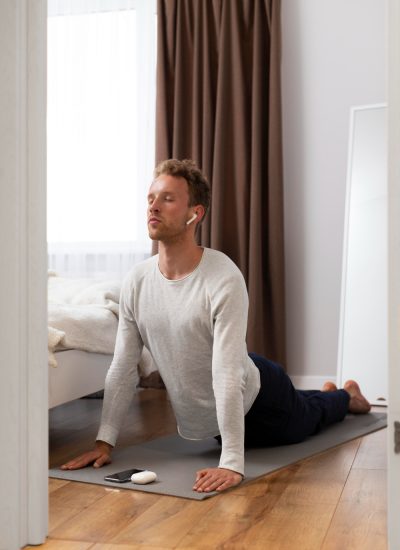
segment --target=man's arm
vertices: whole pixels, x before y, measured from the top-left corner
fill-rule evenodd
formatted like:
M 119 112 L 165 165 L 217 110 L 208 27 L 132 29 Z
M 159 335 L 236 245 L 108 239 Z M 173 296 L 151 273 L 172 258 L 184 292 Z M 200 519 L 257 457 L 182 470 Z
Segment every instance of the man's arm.
M 118 329 L 113 360 L 106 376 L 103 406 L 101 422 L 94 449 L 79 456 L 63 465 L 61 469 L 78 469 L 91 464 L 95 467 L 100 467 L 111 462 L 111 451 L 115 444 L 121 424 L 125 418 L 130 403 L 135 392 L 138 381 L 137 365 L 141 356 L 143 345 L 136 323 L 132 309 L 132 299 L 130 279 L 126 278 L 122 286 L 120 300 Z
M 212 366 L 214 395 L 216 402 L 217 416 L 222 442 L 222 448 L 219 468 L 208 468 L 197 472 L 196 479 L 193 489 L 199 492 L 222 491 L 238 484 L 242 481 L 244 468 L 244 407 L 243 396 L 245 376 L 245 369 L 248 362 L 247 348 L 245 342 L 247 326 L 247 319 L 248 301 L 246 288 L 242 275 L 238 272 L 229 279 L 224 281 L 214 298 L 213 307 L 214 328 L 213 339 L 213 361 Z
M 224 283 L 218 292 L 214 320 L 214 332 L 212 366 L 213 387 L 216 403 L 216 410 L 222 445 L 219 467 L 244 475 L 244 395 L 246 375 L 246 369 L 249 361 L 246 344 L 248 301 L 247 290 L 242 276 L 239 272 Z

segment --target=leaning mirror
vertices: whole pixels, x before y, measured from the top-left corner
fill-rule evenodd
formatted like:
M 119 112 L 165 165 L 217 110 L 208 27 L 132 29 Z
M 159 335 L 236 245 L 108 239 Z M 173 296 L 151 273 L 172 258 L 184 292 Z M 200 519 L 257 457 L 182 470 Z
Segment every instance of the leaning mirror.
M 388 333 L 387 282 L 387 251 L 388 247 L 387 220 L 387 109 L 384 104 L 355 107 L 351 111 L 344 241 L 343 267 L 338 364 L 338 380 L 341 387 L 346 379 L 354 379 L 359 382 L 367 398 L 374 404 L 387 404 Z

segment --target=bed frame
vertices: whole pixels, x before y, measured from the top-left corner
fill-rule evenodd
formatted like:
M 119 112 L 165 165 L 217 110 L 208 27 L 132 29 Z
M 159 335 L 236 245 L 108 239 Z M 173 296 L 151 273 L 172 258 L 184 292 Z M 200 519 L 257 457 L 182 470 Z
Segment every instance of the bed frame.
M 78 350 L 67 350 L 54 353 L 57 361 L 57 367 L 49 367 L 49 409 L 67 402 L 104 389 L 104 384 L 107 371 L 111 363 L 113 356 L 99 353 L 94 353 Z

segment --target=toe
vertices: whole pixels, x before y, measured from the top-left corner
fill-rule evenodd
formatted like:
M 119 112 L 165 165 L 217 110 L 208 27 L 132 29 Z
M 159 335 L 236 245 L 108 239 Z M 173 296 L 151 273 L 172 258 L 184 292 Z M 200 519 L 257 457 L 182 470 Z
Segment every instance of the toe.
M 322 391 L 326 392 L 335 391 L 337 390 L 337 386 L 332 382 L 330 381 L 326 381 L 322 388 Z

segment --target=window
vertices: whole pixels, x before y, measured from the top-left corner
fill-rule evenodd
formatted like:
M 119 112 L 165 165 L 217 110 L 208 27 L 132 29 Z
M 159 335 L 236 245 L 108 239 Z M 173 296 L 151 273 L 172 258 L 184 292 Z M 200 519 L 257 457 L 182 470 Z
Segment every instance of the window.
M 99 0 L 71 1 L 49 0 L 48 35 L 48 229 L 49 267 L 61 275 L 119 278 L 137 261 L 150 255 L 151 243 L 147 235 L 146 216 L 146 197 L 154 166 L 156 35 L 155 2 L 148 0 Z

